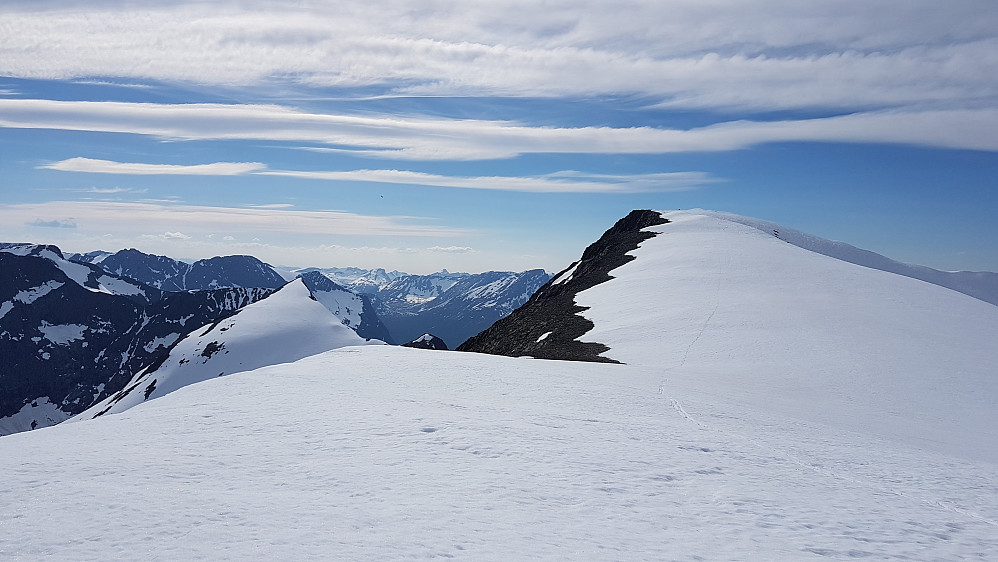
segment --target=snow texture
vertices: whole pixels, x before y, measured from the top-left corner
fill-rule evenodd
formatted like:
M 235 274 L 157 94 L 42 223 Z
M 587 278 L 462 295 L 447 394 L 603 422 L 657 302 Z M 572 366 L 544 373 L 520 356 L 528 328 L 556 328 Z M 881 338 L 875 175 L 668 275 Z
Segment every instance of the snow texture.
M 432 353 L 395 347 L 343 348 L 298 361 L 192 385 L 117 415 L 0 438 L 0 489 L 5 507 L 0 513 L 0 557 L 25 560 L 190 559 L 365 559 L 454 558 L 471 560 L 582 559 L 673 560 L 820 560 L 824 559 L 993 560 L 998 556 L 998 467 L 911 446 L 864 431 L 850 432 L 786 415 L 736 394 L 726 396 L 699 379 L 667 380 L 657 369 L 640 366 L 555 362 L 460 353 Z

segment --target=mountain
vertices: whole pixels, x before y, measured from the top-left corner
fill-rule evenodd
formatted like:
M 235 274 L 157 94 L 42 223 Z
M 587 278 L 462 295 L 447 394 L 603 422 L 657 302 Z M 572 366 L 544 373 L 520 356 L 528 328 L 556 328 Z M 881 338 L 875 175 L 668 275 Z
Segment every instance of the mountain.
M 167 257 L 143 253 L 134 249 L 125 249 L 112 254 L 102 251 L 70 255 L 69 260 L 95 265 L 110 273 L 136 280 L 165 291 L 207 290 L 230 287 L 245 288 L 279 288 L 286 282 L 272 267 L 251 256 L 241 255 L 228 256 L 199 260 L 190 264 Z
M 438 337 L 428 333 L 425 333 L 417 338 L 401 345 L 407 347 L 420 349 L 441 350 L 448 350 L 448 349 L 444 341 Z
M 314 297 L 345 325 L 355 331 L 360 337 L 368 339 L 375 339 L 390 343 L 395 343 L 388 330 L 379 318 L 368 296 L 355 293 L 337 284 L 318 271 L 310 271 L 299 275 L 304 284 L 311 292 Z
M 156 361 L 135 375 L 123 389 L 90 408 L 74 419 L 87 419 L 126 410 L 148 400 L 166 395 L 185 386 L 213 378 L 275 364 L 289 362 L 338 347 L 385 343 L 377 340 L 365 340 L 344 324 L 313 296 L 302 280 L 294 280 L 268 297 L 238 310 L 235 314 L 192 331 L 172 345 L 170 349 Z
M 147 303 L 156 300 L 162 296 L 162 292 L 148 285 L 144 284 L 133 279 L 109 272 L 92 264 L 81 264 L 66 259 L 59 248 L 51 245 L 17 244 L 4 243 L 0 248 L 0 253 L 22 256 L 31 256 L 43 258 L 48 260 L 65 275 L 82 287 L 90 291 L 127 296 L 138 303 Z
M 184 293 L 167 293 L 104 272 L 93 266 L 68 262 L 55 247 L 35 247 L 27 252 L 22 249 L 0 251 L 0 435 L 51 425 L 78 413 L 104 397 L 121 389 L 130 378 L 190 329 L 217 320 L 272 292 L 268 289 L 225 289 Z
M 937 285 L 843 261 L 786 242 L 772 233 L 703 212 L 644 212 L 631 214 L 532 299 L 537 328 L 514 312 L 493 339 L 532 330 L 528 342 L 552 340 L 573 315 L 587 322 L 576 342 L 596 344 L 582 351 L 620 363 L 544 360 L 477 353 L 433 353 L 396 346 L 348 346 L 290 361 L 283 351 L 324 331 L 278 328 L 282 322 L 315 314 L 344 336 L 359 339 L 297 285 L 285 297 L 304 309 L 287 316 L 287 308 L 254 305 L 177 343 L 157 374 L 136 382 L 133 409 L 0 438 L 3 508 L 0 512 L 0 553 L 11 559 L 108 560 L 152 556 L 174 559 L 400 559 L 405 558 L 711 560 L 998 560 L 998 376 L 998 307 Z M 206 379 L 148 401 L 186 368 L 199 368 Z M 240 357 L 278 363 L 232 374 Z M 555 285 L 577 288 L 565 305 Z
M 379 291 L 375 300 L 379 316 L 399 342 L 411 340 L 423 333 L 432 333 L 446 342 L 460 342 L 486 328 L 524 303 L 534 291 L 548 280 L 550 275 L 539 269 L 516 273 L 491 271 L 478 274 L 465 274 L 437 296 L 423 302 L 413 299 L 406 303 L 399 299 L 383 300 L 386 290 Z M 388 289 L 400 282 L 396 280 Z
M 976 427 L 957 448 L 997 449 L 998 433 L 990 424 L 996 379 L 993 366 L 998 360 L 998 307 L 931 283 L 838 260 L 788 243 L 773 234 L 716 215 L 694 211 L 631 213 L 638 221 L 612 229 L 647 237 L 624 257 L 618 248 L 563 272 L 521 309 L 461 346 L 460 350 L 576 360 L 609 360 L 658 368 L 664 377 L 696 376 L 719 390 L 736 388 L 740 396 L 752 394 L 790 412 L 821 417 L 832 409 L 863 419 L 863 408 L 884 408 L 888 412 L 879 429 L 888 433 L 920 433 L 921 439 L 948 442 L 940 433 L 964 431 L 940 422 L 927 413 L 942 407 L 961 409 L 960 422 Z M 610 271 L 609 279 L 573 293 L 572 300 L 579 310 L 565 306 L 562 294 L 574 292 L 573 280 L 587 274 L 582 270 L 624 258 L 633 258 Z M 577 346 L 564 346 L 563 326 L 574 327 L 579 316 L 592 327 L 573 339 Z M 824 399 L 819 405 L 795 400 L 804 392 L 818 392 Z
M 427 275 L 417 275 L 403 274 L 383 284 L 364 284 L 364 280 L 355 281 L 351 284 L 357 291 L 373 295 L 378 302 L 379 310 L 386 311 L 396 311 L 427 303 L 440 296 L 460 281 L 469 278 L 472 274 L 462 273 L 452 273 L 445 270 Z

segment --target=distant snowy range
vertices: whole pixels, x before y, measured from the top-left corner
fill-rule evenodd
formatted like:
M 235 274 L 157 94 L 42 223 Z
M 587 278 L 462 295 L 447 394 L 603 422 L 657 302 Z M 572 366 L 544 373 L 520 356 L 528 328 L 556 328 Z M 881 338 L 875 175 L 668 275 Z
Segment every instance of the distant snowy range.
M 248 256 L 226 256 L 190 263 L 130 250 L 67 255 L 54 247 L 14 242 L 0 247 L 0 560 L 208 559 L 727 560 L 998 560 L 998 274 L 982 272 L 940 272 L 747 217 L 694 210 L 631 212 L 553 277 L 543 271 L 411 275 L 382 269 L 277 269 Z

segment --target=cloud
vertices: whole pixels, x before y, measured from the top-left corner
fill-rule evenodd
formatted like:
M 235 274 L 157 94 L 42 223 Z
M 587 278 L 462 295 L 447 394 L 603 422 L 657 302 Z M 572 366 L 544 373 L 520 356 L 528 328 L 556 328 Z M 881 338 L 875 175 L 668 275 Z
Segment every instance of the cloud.
M 0 99 L 0 127 L 57 129 L 138 134 L 177 140 L 233 139 L 308 142 L 328 145 L 355 155 L 384 158 L 438 160 L 497 159 L 535 153 L 610 154 L 652 154 L 738 150 L 768 142 L 846 142 L 906 144 L 936 147 L 998 151 L 998 108 L 909 111 L 876 111 L 821 118 L 772 121 L 735 120 L 691 129 L 584 127 L 537 127 L 502 121 L 313 113 L 272 105 L 166 104 Z M 122 173 L 247 173 L 263 170 L 262 163 L 223 163 L 174 167 L 158 164 L 133 164 L 74 158 L 59 164 L 72 170 L 115 171 Z
M 146 193 L 148 189 L 124 188 L 119 187 L 109 188 L 104 188 L 93 187 L 81 190 L 80 191 L 85 193 L 104 194 L 134 193 Z
M 181 232 L 166 232 L 161 236 L 168 240 L 187 240 L 192 237 Z
M 29 226 L 56 228 L 63 228 L 74 229 L 78 227 L 74 219 L 56 219 L 48 220 L 36 219 L 36 220 L 24 223 Z
M 436 246 L 427 248 L 427 251 L 433 252 L 448 253 L 470 253 L 475 252 L 474 248 L 470 247 L 460 246 L 450 246 L 446 247 Z
M 532 4 L 514 0 L 482 2 L 441 1 L 414 7 L 406 0 L 319 2 L 201 2 L 161 2 L 154 6 L 99 1 L 60 9 L 59 5 L 32 9 L 29 4 L 4 11 L 4 40 L 0 47 L 0 75 L 52 79 L 99 77 L 261 87 L 273 82 L 337 87 L 378 86 L 387 92 L 444 95 L 562 96 L 635 95 L 687 107 L 747 107 L 773 109 L 820 106 L 841 108 L 906 107 L 942 102 L 947 109 L 995 96 L 998 71 L 998 16 L 989 0 L 952 2 L 933 0 L 839 0 L 833 3 L 780 0 L 623 0 L 614 3 L 561 0 Z
M 183 236 L 187 233 L 208 233 L 222 230 L 258 234 L 392 236 L 449 237 L 467 234 L 465 230 L 416 223 L 412 217 L 381 216 L 363 215 L 341 211 L 304 211 L 273 209 L 258 209 L 146 203 L 90 201 L 55 201 L 43 203 L 0 205 L 0 224 L 18 224 L 28 222 L 25 217 L 35 217 L 31 223 L 42 226 L 50 226 L 67 220 L 61 217 L 72 216 L 79 229 L 126 234 L 156 231 Z
M 216 175 L 223 176 L 244 174 L 266 168 L 263 164 L 252 162 L 218 162 L 209 164 L 189 165 L 126 163 L 80 157 L 76 157 L 40 166 L 39 168 L 73 172 L 137 175 Z
M 544 175 L 519 177 L 501 176 L 467 177 L 438 175 L 412 171 L 388 169 L 370 169 L 339 171 L 268 170 L 264 164 L 247 165 L 245 173 L 333 181 L 366 182 L 525 192 L 591 193 L 623 193 L 679 191 L 694 189 L 718 180 L 703 172 L 673 172 L 624 175 L 590 174 L 574 171 L 562 171 Z M 41 167 L 49 169 L 106 173 L 160 173 L 184 173 L 194 175 L 219 175 L 235 166 L 231 163 L 185 166 L 139 163 L 123 163 L 83 158 L 72 158 Z M 91 193 L 112 194 L 132 191 L 125 188 L 92 188 L 84 191 Z M 292 208 L 293 204 L 275 203 L 248 206 L 259 209 L 273 209 Z
M 567 193 L 624 193 L 677 191 L 694 189 L 718 180 L 703 172 L 679 172 L 626 175 L 591 175 L 568 171 L 542 176 L 515 177 L 503 176 L 470 177 L 446 176 L 410 171 L 380 169 L 376 170 L 328 171 L 267 171 L 260 174 L 332 181 L 353 181 L 475 189 L 528 192 Z

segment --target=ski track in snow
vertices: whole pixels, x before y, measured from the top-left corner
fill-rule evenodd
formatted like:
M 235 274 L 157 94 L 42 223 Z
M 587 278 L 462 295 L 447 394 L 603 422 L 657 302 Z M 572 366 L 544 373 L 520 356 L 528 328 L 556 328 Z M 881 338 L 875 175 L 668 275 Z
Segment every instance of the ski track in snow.
M 70 560 L 118 559 L 388 559 L 450 557 L 461 559 L 805 560 L 846 558 L 984 560 L 998 558 L 998 535 L 992 522 L 998 514 L 998 466 L 966 461 L 865 434 L 845 432 L 723 399 L 690 381 L 663 380 L 660 368 L 567 363 L 382 347 L 345 348 L 285 364 L 192 385 L 117 415 L 0 438 L 0 499 L 0 558 Z

